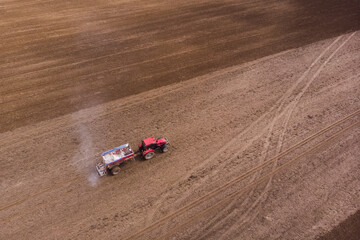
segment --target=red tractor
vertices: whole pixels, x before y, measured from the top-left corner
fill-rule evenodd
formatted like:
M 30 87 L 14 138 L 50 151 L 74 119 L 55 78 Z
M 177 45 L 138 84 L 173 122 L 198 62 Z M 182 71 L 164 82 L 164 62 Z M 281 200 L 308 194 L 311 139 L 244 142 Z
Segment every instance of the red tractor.
M 144 158 L 145 159 L 147 160 L 152 158 L 154 156 L 155 152 L 155 150 L 159 150 L 164 153 L 168 151 L 168 145 L 170 145 L 169 141 L 165 138 L 161 138 L 155 139 L 154 137 L 150 137 L 143 140 L 142 141 L 139 145 L 139 151 Z

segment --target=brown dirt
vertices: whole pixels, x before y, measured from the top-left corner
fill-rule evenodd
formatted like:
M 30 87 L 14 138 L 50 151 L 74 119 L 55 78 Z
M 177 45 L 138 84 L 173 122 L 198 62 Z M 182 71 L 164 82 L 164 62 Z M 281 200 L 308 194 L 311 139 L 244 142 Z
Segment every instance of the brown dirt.
M 239 4 L 229 1 L 220 5 L 214 1 L 165 1 L 161 4 L 157 1 L 102 1 L 72 3 L 68 2 L 8 1 L 0 9 L 5 15 L 0 27 L 8 33 L 1 37 L 1 117 L 0 150 L 1 154 L 0 239 L 125 239 L 201 198 L 210 192 L 240 176 L 331 124 L 360 109 L 360 32 L 341 34 L 358 28 L 355 1 L 328 1 L 325 7 L 318 1 L 272 1 L 267 3 L 250 1 Z M 360 129 L 359 124 L 298 159 L 301 154 L 333 134 L 360 120 L 360 115 L 355 115 L 343 123 L 240 181 L 181 214 L 162 222 L 140 237 L 144 240 L 164 236 L 169 239 L 314 239 L 326 233 L 360 209 L 360 143 Z M 172 142 L 171 150 L 148 161 L 133 161 L 124 166 L 119 176 L 99 178 L 93 170 L 101 152 L 129 141 L 134 148 L 142 137 L 152 136 L 167 136 Z M 260 182 L 263 177 L 296 158 L 290 165 Z M 225 202 L 220 202 L 236 191 L 243 191 Z M 206 214 L 197 215 L 206 209 Z
M 360 234 L 360 213 L 359 209 L 356 213 L 347 218 L 347 219 L 337 226 L 330 232 L 318 238 L 318 240 L 356 240 L 359 238 Z
M 8 1 L 1 4 L 0 13 L 2 17 L 0 43 L 0 98 L 1 107 L 0 132 L 12 130 L 18 127 L 50 119 L 82 109 L 192 78 L 217 70 L 247 62 L 268 55 L 359 29 L 358 0 L 337 0 L 319 1 L 296 0 L 278 1 L 215 1 L 209 0 L 195 1 L 153 1 L 137 1 L 76 1 Z

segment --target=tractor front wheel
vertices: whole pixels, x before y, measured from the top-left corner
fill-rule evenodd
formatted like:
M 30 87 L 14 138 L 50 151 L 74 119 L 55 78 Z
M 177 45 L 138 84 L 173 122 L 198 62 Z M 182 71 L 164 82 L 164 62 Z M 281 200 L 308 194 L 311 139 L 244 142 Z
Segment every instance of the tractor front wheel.
M 168 146 L 165 144 L 162 148 L 162 152 L 165 153 L 168 151 Z
M 151 159 L 154 155 L 154 152 L 150 152 L 148 153 L 143 157 L 146 159 L 147 160 Z
M 114 175 L 116 175 L 120 173 L 120 167 L 119 166 L 115 166 L 111 169 L 111 173 Z

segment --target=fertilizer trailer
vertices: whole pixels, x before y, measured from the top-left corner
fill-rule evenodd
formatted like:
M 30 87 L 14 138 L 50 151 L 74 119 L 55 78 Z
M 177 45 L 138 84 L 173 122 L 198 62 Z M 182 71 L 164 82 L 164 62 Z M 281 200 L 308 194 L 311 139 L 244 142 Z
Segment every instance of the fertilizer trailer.
M 119 165 L 133 159 L 136 156 L 134 152 L 130 147 L 129 144 L 125 144 L 105 152 L 101 154 L 103 162 L 96 165 L 96 169 L 100 176 L 108 175 L 107 174 L 108 170 L 109 171 L 114 175 L 118 174 L 120 172 L 120 168 Z

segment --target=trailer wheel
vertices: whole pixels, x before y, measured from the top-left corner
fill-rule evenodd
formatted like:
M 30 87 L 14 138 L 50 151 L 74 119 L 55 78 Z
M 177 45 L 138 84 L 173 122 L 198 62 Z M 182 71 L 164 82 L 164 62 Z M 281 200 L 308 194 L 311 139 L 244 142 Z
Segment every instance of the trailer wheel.
M 150 152 L 148 153 L 143 157 L 146 159 L 147 160 L 151 159 L 154 155 L 154 152 Z
M 116 175 L 120 173 L 120 167 L 119 166 L 115 166 L 111 169 L 111 173 L 114 175 Z
M 162 152 L 165 153 L 168 151 L 168 146 L 165 144 L 162 148 Z

